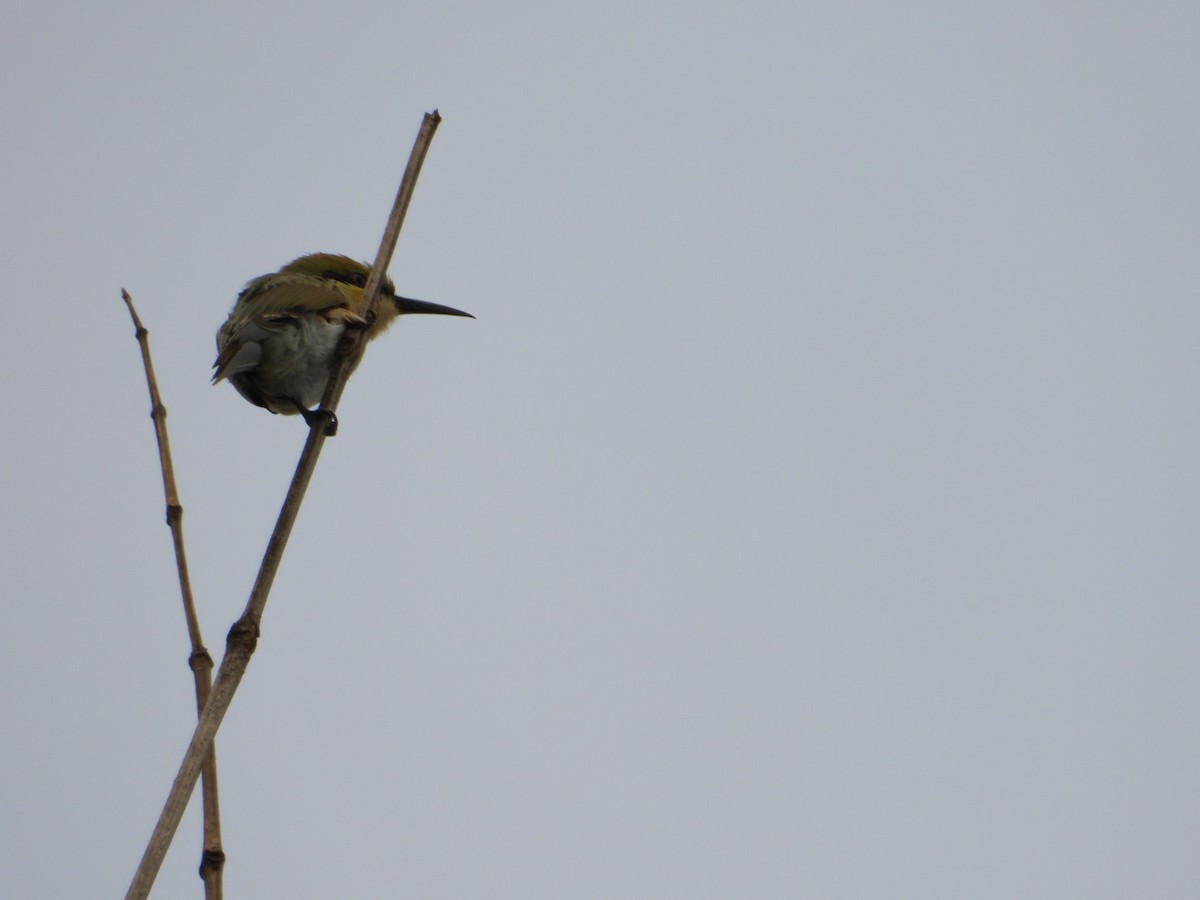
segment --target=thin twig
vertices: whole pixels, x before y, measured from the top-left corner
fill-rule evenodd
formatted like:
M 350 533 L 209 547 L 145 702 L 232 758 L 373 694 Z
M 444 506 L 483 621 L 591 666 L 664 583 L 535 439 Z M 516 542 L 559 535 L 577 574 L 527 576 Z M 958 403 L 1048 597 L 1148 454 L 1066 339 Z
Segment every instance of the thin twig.
M 121 294 L 132 318 L 144 366 L 152 408 L 151 414 L 158 446 L 166 506 L 166 521 L 171 531 L 186 624 L 192 650 L 188 660 L 193 676 L 198 715 L 202 712 L 210 692 L 213 661 L 203 642 L 191 588 L 183 534 L 183 508 L 178 497 L 166 423 L 167 413 L 159 392 L 149 347 L 148 331 L 143 325 L 128 292 L 123 288 Z M 225 855 L 222 848 L 216 766 L 216 752 L 213 744 L 206 755 L 202 769 L 202 789 L 204 832 L 200 875 L 204 882 L 206 900 L 221 900 L 223 892 L 222 877 Z
M 267 597 L 326 436 L 324 425 L 318 421 L 310 431 L 244 612 L 228 633 L 226 651 L 202 714 L 163 809 L 126 896 L 126 900 L 144 900 L 149 893 L 199 775 L 202 758 L 212 742 L 254 652 Z M 364 296 L 363 307 L 371 309 L 395 245 L 420 167 L 441 117 L 436 110 L 426 115 L 415 143 Z M 360 342 L 338 361 L 326 390 L 322 407 L 335 413 L 352 361 L 357 360 L 363 350 Z

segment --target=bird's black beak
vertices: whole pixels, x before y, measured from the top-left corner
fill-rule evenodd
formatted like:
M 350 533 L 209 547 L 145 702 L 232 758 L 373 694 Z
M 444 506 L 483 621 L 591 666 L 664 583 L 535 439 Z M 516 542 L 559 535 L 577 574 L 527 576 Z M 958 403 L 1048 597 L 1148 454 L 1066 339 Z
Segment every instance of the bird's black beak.
M 399 314 L 431 314 L 446 315 L 475 318 L 471 314 L 446 306 L 434 303 L 396 296 L 394 301 Z

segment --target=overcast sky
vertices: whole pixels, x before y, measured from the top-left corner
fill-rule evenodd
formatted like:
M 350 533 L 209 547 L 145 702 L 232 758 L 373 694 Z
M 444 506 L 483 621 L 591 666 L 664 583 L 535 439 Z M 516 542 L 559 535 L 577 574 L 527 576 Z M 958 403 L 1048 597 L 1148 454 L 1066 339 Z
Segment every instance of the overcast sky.
M 8 319 L 0 492 L 0 720 L 0 897 L 37 899 L 123 896 L 192 732 L 194 698 L 143 372 L 119 288 L 129 288 L 149 329 L 170 426 L 204 638 L 216 656 L 243 605 L 306 432 L 302 420 L 269 415 L 209 379 L 215 332 L 244 282 L 308 251 L 372 258 L 422 114 L 443 113 L 391 271 L 401 293 L 470 310 L 478 320 L 414 317 L 375 342 L 349 385 L 265 614 L 262 642 L 218 738 L 229 898 L 1180 898 L 1200 896 L 1199 475 L 1200 10 L 1192 3 L 347 3 L 11 4 L 0 40 L 0 182 Z M 153 896 L 201 898 L 199 815 L 189 808 Z

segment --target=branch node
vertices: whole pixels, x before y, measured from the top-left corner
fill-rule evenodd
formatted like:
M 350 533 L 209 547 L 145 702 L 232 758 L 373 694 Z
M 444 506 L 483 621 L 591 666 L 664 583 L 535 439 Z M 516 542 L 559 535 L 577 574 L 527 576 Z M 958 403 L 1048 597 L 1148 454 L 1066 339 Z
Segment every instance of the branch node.
M 206 671 L 211 672 L 214 664 L 213 660 L 206 647 L 201 646 L 190 654 L 188 659 L 189 667 L 193 672 L 202 671 Z
M 223 868 L 226 857 L 224 852 L 218 849 L 216 850 L 206 849 L 202 855 L 202 860 L 199 869 L 199 874 L 202 879 L 206 879 L 210 873 L 219 873 Z
M 259 622 L 252 616 L 244 615 L 232 625 L 227 637 L 227 653 L 232 654 L 238 652 L 248 655 L 253 653 L 260 634 Z

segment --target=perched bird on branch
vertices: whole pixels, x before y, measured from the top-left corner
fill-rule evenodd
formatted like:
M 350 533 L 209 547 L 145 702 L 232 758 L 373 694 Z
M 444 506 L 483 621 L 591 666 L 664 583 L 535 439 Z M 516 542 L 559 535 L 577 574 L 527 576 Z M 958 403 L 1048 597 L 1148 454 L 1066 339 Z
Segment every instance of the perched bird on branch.
M 319 253 L 300 257 L 273 273 L 252 279 L 241 292 L 229 316 L 217 333 L 218 354 L 214 365 L 213 384 L 227 379 L 246 400 L 273 413 L 303 416 L 310 426 L 323 422 L 329 435 L 336 432 L 336 418 L 327 410 L 313 409 L 320 401 L 348 330 L 363 329 L 368 342 L 378 336 L 402 314 L 430 314 L 473 317 L 469 314 L 446 306 L 397 296 L 392 280 L 384 279 L 376 314 L 365 318 L 356 311 L 372 267 L 342 255 Z

